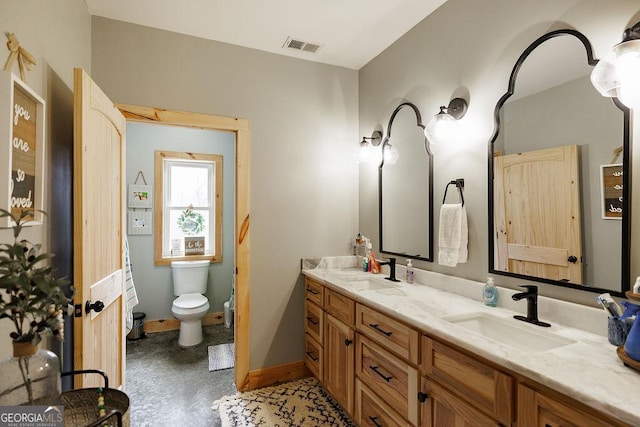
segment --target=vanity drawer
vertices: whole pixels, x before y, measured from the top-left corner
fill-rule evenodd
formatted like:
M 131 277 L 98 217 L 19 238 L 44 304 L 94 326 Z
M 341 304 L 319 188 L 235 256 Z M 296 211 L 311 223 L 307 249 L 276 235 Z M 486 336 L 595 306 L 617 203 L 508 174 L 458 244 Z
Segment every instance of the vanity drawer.
M 417 425 L 418 421 L 418 371 L 407 362 L 390 353 L 364 336 L 357 334 L 356 339 L 356 376 L 385 402 L 413 425 Z
M 305 334 L 305 353 L 304 360 L 307 367 L 313 374 L 317 378 L 322 382 L 323 380 L 323 349 L 321 345 L 309 334 Z
M 415 330 L 377 311 L 357 303 L 356 312 L 356 328 L 362 333 L 386 348 L 416 365 L 419 363 L 419 333 Z
M 354 326 L 354 310 L 355 304 L 353 300 L 339 293 L 329 289 L 325 289 L 324 307 L 325 311 L 344 323 L 349 326 Z
M 323 294 L 324 286 L 320 283 L 313 280 L 309 278 L 305 278 L 305 298 L 313 302 L 319 306 L 322 306 L 323 298 Z
M 355 399 L 356 405 L 355 419 L 359 426 L 382 427 L 408 427 L 412 425 L 405 420 L 393 409 L 358 379 L 357 378 L 355 387 L 356 397 Z
M 497 420 L 506 425 L 510 425 L 514 419 L 514 407 L 513 400 L 515 389 L 513 378 L 476 359 L 466 355 L 426 336 L 423 336 L 422 348 L 423 362 L 423 370 L 430 378 L 438 380 L 479 408 L 485 410 Z
M 305 306 L 305 332 L 313 338 L 319 343 L 323 343 L 324 337 L 324 319 L 322 309 L 317 305 L 309 301 L 306 301 Z

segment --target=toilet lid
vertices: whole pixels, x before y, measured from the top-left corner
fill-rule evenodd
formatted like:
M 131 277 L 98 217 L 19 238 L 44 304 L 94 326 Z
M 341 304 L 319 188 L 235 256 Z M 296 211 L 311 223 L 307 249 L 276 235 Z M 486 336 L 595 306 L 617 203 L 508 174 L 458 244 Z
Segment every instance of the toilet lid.
M 208 299 L 204 296 L 200 294 L 196 293 L 190 294 L 185 294 L 178 297 L 172 304 L 178 307 L 185 309 L 191 309 L 199 307 L 207 303 Z

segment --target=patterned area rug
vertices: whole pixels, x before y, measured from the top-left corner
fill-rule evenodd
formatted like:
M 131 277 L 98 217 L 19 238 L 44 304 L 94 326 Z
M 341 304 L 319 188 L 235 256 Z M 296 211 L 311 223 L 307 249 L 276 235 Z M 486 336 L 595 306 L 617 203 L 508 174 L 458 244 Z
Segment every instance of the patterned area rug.
M 233 396 L 227 396 L 213 403 L 213 410 L 219 410 L 222 427 L 242 426 L 251 427 L 255 426 L 276 427 L 314 427 L 318 426 L 351 427 L 356 425 L 314 377 L 291 382 L 275 386 L 237 394 Z
M 209 370 L 210 372 L 215 371 L 232 368 L 234 367 L 235 357 L 235 348 L 233 342 L 228 344 L 223 344 L 212 346 L 208 346 L 208 352 Z

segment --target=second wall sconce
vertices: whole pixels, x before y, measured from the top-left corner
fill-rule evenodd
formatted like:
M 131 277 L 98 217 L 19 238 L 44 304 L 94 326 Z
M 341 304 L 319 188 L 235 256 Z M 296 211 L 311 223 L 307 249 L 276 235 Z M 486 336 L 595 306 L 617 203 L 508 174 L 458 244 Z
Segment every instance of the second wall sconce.
M 377 130 L 373 132 L 371 137 L 363 137 L 361 142 L 359 144 L 360 147 L 358 155 L 358 162 L 361 163 L 366 162 L 372 159 L 375 155 L 373 147 L 379 146 L 382 140 L 382 133 Z M 371 143 L 367 142 L 371 140 Z
M 467 101 L 461 98 L 455 98 L 450 101 L 449 106 L 441 106 L 439 113 L 434 116 L 427 125 L 425 129 L 425 134 L 430 144 L 439 144 L 445 142 L 452 137 L 455 131 L 455 127 L 456 121 L 460 119 L 465 115 L 468 106 Z
M 596 64 L 591 75 L 592 84 L 604 97 L 616 97 L 629 108 L 640 109 L 640 21 L 632 27 L 624 30 L 622 42 L 614 46 L 612 51 Z

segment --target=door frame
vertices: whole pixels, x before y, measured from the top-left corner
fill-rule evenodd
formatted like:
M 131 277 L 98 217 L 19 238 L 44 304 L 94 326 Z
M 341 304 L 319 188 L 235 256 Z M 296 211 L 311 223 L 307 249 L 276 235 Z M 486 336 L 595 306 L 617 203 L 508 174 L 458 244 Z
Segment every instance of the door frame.
M 250 223 L 249 208 L 249 165 L 250 139 L 249 122 L 245 119 L 163 109 L 159 108 L 120 104 L 115 104 L 128 122 L 138 122 L 234 132 L 235 136 L 236 148 L 235 177 L 236 182 L 235 213 L 235 246 L 236 266 L 234 328 L 235 358 L 235 383 L 238 391 L 244 391 L 249 389 L 249 321 L 250 317 L 249 296 L 249 227 Z

